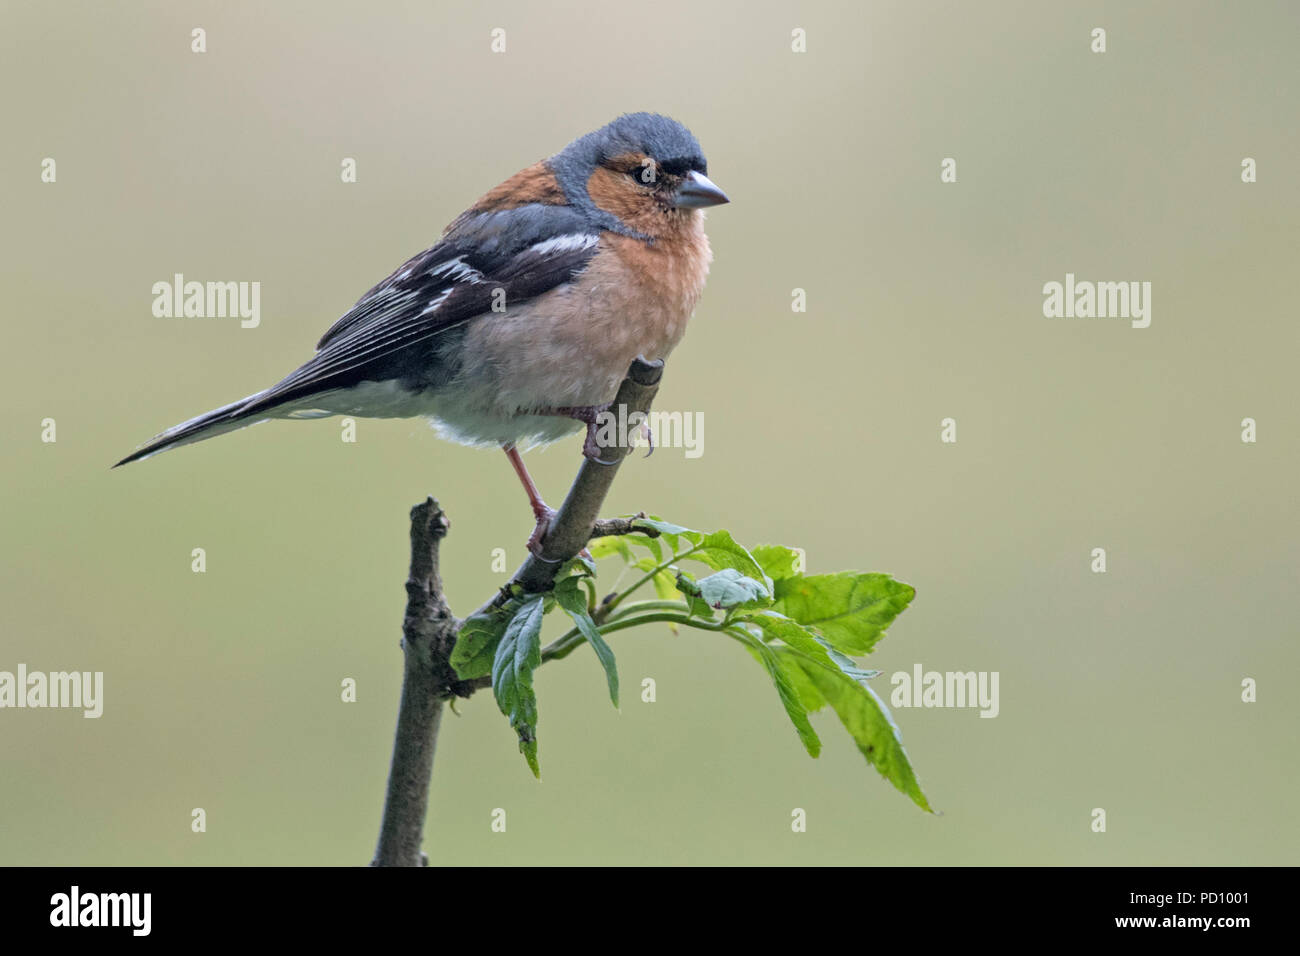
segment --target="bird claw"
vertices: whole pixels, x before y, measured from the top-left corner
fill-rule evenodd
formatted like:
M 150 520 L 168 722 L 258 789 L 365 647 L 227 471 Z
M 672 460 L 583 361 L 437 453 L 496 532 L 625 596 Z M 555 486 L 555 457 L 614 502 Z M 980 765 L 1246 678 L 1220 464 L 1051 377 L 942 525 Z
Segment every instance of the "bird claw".
M 606 460 L 601 457 L 603 449 L 596 438 L 597 426 L 594 422 L 588 422 L 587 431 L 583 446 L 583 456 L 587 459 L 599 464 L 612 465 L 617 463 L 617 459 L 611 460 Z
M 541 509 L 534 509 L 536 525 L 526 544 L 527 551 L 537 557 L 541 557 L 545 537 L 555 516 L 556 512 L 552 509 L 543 505 Z

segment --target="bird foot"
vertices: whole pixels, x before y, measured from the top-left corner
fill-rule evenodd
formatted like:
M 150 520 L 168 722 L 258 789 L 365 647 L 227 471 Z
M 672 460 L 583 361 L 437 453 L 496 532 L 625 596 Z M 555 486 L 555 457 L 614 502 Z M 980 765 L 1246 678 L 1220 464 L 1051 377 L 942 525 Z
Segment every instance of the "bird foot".
M 586 425 L 586 434 L 583 446 L 584 457 L 600 464 L 616 464 L 617 458 L 608 461 L 602 457 L 603 446 L 598 439 L 599 426 L 603 415 L 610 410 L 612 403 L 605 403 L 600 405 L 588 406 L 565 406 L 548 409 L 538 413 L 574 419 Z
M 534 514 L 536 522 L 535 527 L 526 544 L 527 550 L 535 556 L 540 557 L 545 537 L 557 512 L 544 504 L 539 507 L 534 506 Z
M 583 446 L 583 457 L 599 464 L 611 465 L 617 463 L 617 459 L 607 460 L 602 457 L 603 447 L 596 438 L 597 426 L 594 422 L 587 424 L 587 430 Z

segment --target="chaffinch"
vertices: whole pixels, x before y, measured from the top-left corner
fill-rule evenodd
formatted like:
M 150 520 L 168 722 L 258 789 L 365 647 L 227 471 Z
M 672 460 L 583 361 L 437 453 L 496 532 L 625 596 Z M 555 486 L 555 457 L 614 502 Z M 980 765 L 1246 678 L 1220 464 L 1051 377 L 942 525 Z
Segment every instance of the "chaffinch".
M 677 345 L 704 286 L 711 255 L 700 210 L 729 200 L 709 178 L 700 145 L 686 127 L 660 114 L 627 114 L 502 182 L 454 220 L 433 247 L 413 257 L 368 292 L 323 334 L 314 357 L 272 387 L 174 426 L 113 466 L 274 418 L 300 418 L 339 414 L 362 417 L 429 417 L 443 436 L 463 444 L 502 446 L 525 488 L 537 522 L 528 547 L 537 552 L 551 516 L 517 450 L 547 444 L 587 427 L 584 455 L 598 457 L 594 427 L 635 358 L 662 359 Z

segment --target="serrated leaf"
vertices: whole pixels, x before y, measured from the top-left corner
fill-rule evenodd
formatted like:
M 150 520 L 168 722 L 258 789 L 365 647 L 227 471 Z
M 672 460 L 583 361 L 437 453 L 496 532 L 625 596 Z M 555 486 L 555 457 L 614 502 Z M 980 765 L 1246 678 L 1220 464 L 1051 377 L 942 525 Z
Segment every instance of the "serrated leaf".
M 887 627 L 909 604 L 916 592 L 913 588 L 884 574 L 873 573 L 841 572 L 842 573 L 788 578 L 775 582 L 775 609 L 802 624 L 817 630 L 838 650 L 847 654 L 866 654 L 878 642 Z
M 519 748 L 535 778 L 540 779 L 540 768 L 538 756 L 538 746 L 534 731 L 527 733 L 520 731 L 519 737 L 520 741 Z
M 490 674 L 498 645 L 520 602 L 513 600 L 487 614 L 475 614 L 466 619 L 457 635 L 457 639 L 450 656 L 450 662 L 461 680 L 471 680 Z
M 830 704 L 868 762 L 923 810 L 933 812 L 915 774 L 901 740 L 901 734 L 888 708 L 869 686 L 848 676 L 804 661 L 794 651 L 769 648 L 792 667 L 797 666 L 825 701 Z
M 850 658 L 838 651 L 817 633 L 785 616 L 770 610 L 766 610 L 740 616 L 737 621 L 758 626 L 768 640 L 779 640 L 805 657 L 808 661 L 829 669 L 835 669 L 856 680 L 867 680 L 879 675 L 879 671 L 862 669 Z
M 765 610 L 741 616 L 738 620 L 758 625 L 769 639 L 778 639 L 827 666 L 834 666 L 825 645 L 818 639 L 818 635 L 788 617 L 773 610 Z
M 679 545 L 679 538 L 684 537 L 693 544 L 704 537 L 702 533 L 697 531 L 664 521 L 656 516 L 650 516 L 646 518 L 638 518 L 633 521 L 633 528 L 648 528 L 658 531 L 676 553 Z
M 821 742 L 812 726 L 800 692 L 787 670 L 787 665 L 776 653 L 773 648 L 755 639 L 749 646 L 767 670 L 776 688 L 783 706 L 807 752 L 815 758 L 820 754 Z
M 803 570 L 796 570 L 796 565 L 799 561 L 799 554 L 794 549 L 778 545 L 762 545 L 749 549 L 753 558 L 757 561 L 769 578 L 775 581 L 801 574 Z
M 747 577 L 763 582 L 770 595 L 773 583 L 747 549 L 737 543 L 726 530 L 719 530 L 703 537 L 689 553 L 690 558 L 701 562 L 718 571 L 730 568 Z
M 771 603 L 771 597 L 764 583 L 745 576 L 733 568 L 728 568 L 703 578 L 696 582 L 699 597 L 714 609 L 729 609 L 736 608 L 745 609 L 765 607 Z
M 542 595 L 536 595 L 521 605 L 511 619 L 497 647 L 492 668 L 493 693 L 502 712 L 506 715 L 518 735 L 521 751 L 535 776 L 540 776 L 536 739 L 537 703 L 533 685 L 533 672 L 541 665 L 540 638 L 545 603 Z
M 596 627 L 588 611 L 587 596 L 575 577 L 558 583 L 553 592 L 556 601 L 573 620 L 576 627 L 592 648 L 604 669 L 611 699 L 615 707 L 619 708 L 619 682 L 614 654 Z
M 825 698 L 804 671 L 803 667 L 793 665 L 786 668 L 786 673 L 799 695 L 801 702 L 808 713 L 813 713 L 825 706 L 826 702 Z M 777 647 L 773 649 L 779 656 L 790 653 L 789 649 Z
M 696 534 L 701 533 L 666 521 L 656 516 L 650 516 L 643 518 L 638 518 L 633 521 L 633 527 L 646 527 L 651 528 L 663 534 L 673 534 L 677 535 Z
M 880 675 L 881 671 L 873 669 L 863 669 L 853 660 L 836 649 L 823 639 L 819 638 L 825 646 L 830 657 L 843 673 L 856 680 L 870 680 Z

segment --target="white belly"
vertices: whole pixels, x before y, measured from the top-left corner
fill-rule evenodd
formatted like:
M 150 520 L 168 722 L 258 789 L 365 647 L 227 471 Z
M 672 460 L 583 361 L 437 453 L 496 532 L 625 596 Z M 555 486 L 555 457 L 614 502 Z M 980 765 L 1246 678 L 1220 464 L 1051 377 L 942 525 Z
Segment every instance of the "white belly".
M 512 442 L 524 448 L 547 444 L 573 434 L 583 427 L 580 422 L 565 417 L 507 413 L 490 395 L 477 394 L 475 390 L 449 389 L 439 393 L 410 391 L 394 381 L 384 382 L 366 382 L 347 389 L 339 389 L 312 397 L 309 405 L 284 408 L 277 417 L 300 419 L 342 415 L 370 418 L 427 418 L 442 438 L 468 445 L 496 445 Z

